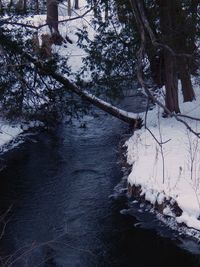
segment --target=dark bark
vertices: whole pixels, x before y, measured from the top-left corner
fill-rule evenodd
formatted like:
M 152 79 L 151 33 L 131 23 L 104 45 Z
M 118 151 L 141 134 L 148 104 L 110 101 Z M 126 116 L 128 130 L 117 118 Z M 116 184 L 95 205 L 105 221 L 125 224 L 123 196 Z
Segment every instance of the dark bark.
M 189 22 L 190 18 L 188 18 L 188 14 L 187 13 L 182 7 L 181 1 L 179 0 L 175 0 L 176 4 L 173 8 L 172 18 L 174 21 L 173 25 L 174 27 L 175 33 L 173 36 L 173 45 L 175 50 L 177 54 L 185 53 L 192 54 L 194 50 L 195 42 L 195 34 L 193 26 L 193 21 Z M 195 98 L 195 94 L 192 86 L 191 77 L 191 64 L 192 60 L 190 60 L 187 58 L 183 56 L 179 56 L 178 58 L 177 56 L 177 70 L 179 77 L 181 81 L 183 97 L 184 98 L 184 102 L 193 101 Z M 195 10 L 191 11 L 189 12 L 193 12 Z
M 15 8 L 17 12 L 21 13 L 25 13 L 27 10 L 26 11 L 27 7 L 27 3 L 26 0 L 18 0 L 18 2 L 16 4 Z
M 75 6 L 74 6 L 77 11 L 79 8 L 79 0 L 75 0 Z
M 49 26 L 52 33 L 54 31 L 58 33 L 58 4 L 57 0 L 47 0 L 47 23 Z
M 98 17 L 97 3 L 97 0 L 92 0 L 91 5 L 92 3 L 94 13 L 94 17 Z
M 188 29 L 189 38 L 188 43 L 189 51 L 194 52 L 197 48 L 196 44 L 196 40 L 198 24 L 198 8 L 199 0 L 191 0 L 189 11 L 191 15 L 188 19 L 188 25 L 187 29 Z
M 175 69 L 176 68 L 176 64 L 175 59 L 170 53 L 169 51 L 165 51 L 164 54 L 164 76 L 165 80 L 166 96 L 165 104 L 167 108 L 171 112 L 179 113 L 180 111 L 178 101 L 178 80 Z
M 154 48 L 154 50 L 153 51 L 149 50 L 147 50 L 148 58 L 149 58 L 151 74 L 154 82 L 156 82 L 154 83 L 160 87 L 162 87 L 164 84 L 164 63 L 163 52 L 157 53 Z
M 177 70 L 176 58 L 170 52 L 170 51 L 165 50 L 163 51 L 164 75 L 164 80 L 166 91 L 166 107 L 172 112 L 180 113 L 179 107 L 178 100 L 178 80 L 177 73 L 176 68 Z M 163 41 L 170 47 L 173 49 L 174 48 L 173 43 L 173 38 L 172 29 L 174 29 L 175 24 L 174 26 L 173 13 L 174 5 L 173 0 L 170 0 L 166 1 L 160 1 L 160 22 L 162 34 Z
M 35 8 L 36 12 L 35 10 L 36 14 L 39 14 L 39 0 L 35 0 Z
M 158 6 L 160 27 L 157 33 L 154 27 L 157 27 L 147 18 L 143 1 L 139 0 L 130 0 L 141 37 L 141 43 L 143 43 L 143 54 L 146 52 L 150 61 L 150 65 L 154 81 L 160 86 L 165 85 L 166 89 L 166 107 L 172 112 L 179 112 L 177 86 L 178 82 L 178 78 L 180 78 L 182 85 L 182 89 L 184 97 L 184 101 L 192 101 L 195 97 L 191 81 L 191 70 L 190 70 L 192 59 L 191 55 L 194 49 L 194 41 L 189 40 L 190 34 L 187 29 L 189 16 L 180 0 L 167 0 L 169 1 L 155 0 Z M 190 16 L 193 12 L 197 16 L 197 11 L 196 0 L 191 11 L 190 12 Z M 191 36 L 195 36 L 194 31 Z
M 195 95 L 192 84 L 191 79 L 189 67 L 186 61 L 188 61 L 184 58 L 180 58 L 178 59 L 179 69 L 179 77 L 181 81 L 182 89 L 183 96 L 184 102 L 190 102 L 194 100 L 195 99 Z
M 177 1 L 171 0 L 165 1 L 159 0 L 160 17 L 162 42 L 165 42 L 168 46 L 172 48 L 175 53 L 174 58 L 171 58 L 172 62 L 170 64 L 173 62 L 174 66 L 173 71 L 171 67 L 167 67 L 174 72 L 174 80 L 177 76 L 181 79 L 183 98 L 184 96 L 184 102 L 191 101 L 195 99 L 195 94 L 192 85 L 191 80 L 190 61 L 187 57 L 183 56 L 178 56 L 185 53 L 190 53 L 192 54 L 194 46 L 193 44 L 194 40 L 188 46 L 188 39 L 189 33 L 188 33 L 187 15 L 182 7 L 181 0 L 175 0 Z M 172 77 L 166 77 L 173 75 L 165 71 L 165 81 L 172 81 Z M 165 69 L 168 63 L 164 62 Z M 190 35 L 194 36 L 195 34 Z M 169 61 L 168 59 L 165 60 Z
M 105 4 L 105 16 L 104 17 L 106 22 L 108 20 L 109 14 L 109 8 L 108 1 L 106 1 Z
M 27 0 L 24 0 L 23 5 L 23 11 L 26 12 L 27 10 Z
M 142 61 L 146 52 L 148 51 L 149 58 L 151 66 L 151 69 L 155 69 L 156 73 L 156 67 L 159 66 L 159 74 L 156 78 L 159 82 L 163 81 L 166 89 L 166 102 L 165 104 L 167 109 L 171 113 L 173 112 L 178 113 L 180 112 L 178 102 L 178 81 L 176 68 L 177 66 L 176 62 L 176 58 L 171 48 L 172 47 L 173 39 L 171 33 L 171 29 L 173 29 L 173 22 L 171 14 L 172 1 L 158 1 L 160 13 L 160 21 L 161 29 L 163 40 L 166 39 L 163 45 L 158 43 L 156 39 L 154 31 L 153 31 L 145 13 L 143 1 L 137 0 L 131 0 L 131 3 L 136 22 L 140 33 L 141 43 L 140 49 L 138 52 L 138 60 L 137 64 L 140 74 L 138 75 L 141 86 L 145 88 L 145 87 L 141 72 L 142 70 Z M 156 64 L 156 55 L 158 48 L 162 48 L 160 54 L 162 58 L 159 63 L 164 64 L 162 65 Z M 148 50 L 152 51 L 151 50 L 152 49 L 153 53 L 150 53 Z
M 58 1 L 56 0 L 47 0 L 47 23 L 51 31 L 51 40 L 52 44 L 60 45 L 64 42 L 69 41 L 69 42 L 71 41 L 66 35 L 66 38 L 64 38 L 60 35 L 58 27 Z M 68 5 L 70 1 L 71 0 L 68 0 Z
M 2 0 L 0 0 L 0 12 L 3 12 L 3 7 Z
M 66 1 L 68 2 L 68 16 L 70 16 L 70 18 L 72 14 L 71 13 L 71 0 Z

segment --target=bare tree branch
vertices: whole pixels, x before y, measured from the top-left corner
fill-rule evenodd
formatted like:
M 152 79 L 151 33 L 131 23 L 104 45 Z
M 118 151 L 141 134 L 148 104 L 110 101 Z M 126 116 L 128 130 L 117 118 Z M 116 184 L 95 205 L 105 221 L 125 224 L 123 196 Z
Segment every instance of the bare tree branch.
M 8 18 L 4 20 L 0 20 L 0 26 L 7 25 L 21 26 L 22 27 L 29 28 L 33 29 L 38 30 L 46 26 L 48 26 L 48 23 L 42 24 L 43 25 L 36 26 L 26 23 L 25 23 L 16 22 L 9 20 L 13 18 Z M 92 10 L 92 9 L 93 8 L 89 9 L 81 15 L 79 15 L 75 17 L 70 18 L 58 21 L 58 24 L 72 21 L 83 18 Z

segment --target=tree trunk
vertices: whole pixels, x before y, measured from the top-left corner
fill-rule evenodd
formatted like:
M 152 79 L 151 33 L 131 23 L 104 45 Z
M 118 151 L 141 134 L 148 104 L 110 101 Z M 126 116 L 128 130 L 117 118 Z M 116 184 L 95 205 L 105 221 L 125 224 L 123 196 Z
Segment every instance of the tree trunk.
M 189 47 L 189 52 L 192 53 L 197 49 L 196 40 L 197 33 L 198 29 L 198 8 L 199 0 L 191 0 L 190 8 L 189 11 L 191 15 L 189 23 L 190 27 L 189 30 L 190 36 L 188 45 Z M 195 74 L 196 71 L 198 67 L 197 66 L 194 62 L 190 62 L 192 63 L 190 67 L 191 69 L 191 73 Z
M 57 33 L 59 32 L 58 29 L 58 1 L 56 0 L 47 0 L 47 18 L 46 20 L 49 27 L 51 31 L 52 33 L 53 31 Z
M 164 51 L 164 71 L 166 94 L 165 104 L 168 109 L 172 112 L 178 113 L 180 112 L 178 100 L 178 79 L 176 73 L 176 65 L 175 58 L 173 57 L 169 51 Z
M 1 14 L 3 11 L 3 7 L 2 0 L 0 0 L 0 10 Z
M 23 5 L 23 11 L 26 12 L 27 10 L 27 0 L 24 0 Z
M 190 35 L 191 35 L 189 44 L 189 50 L 191 54 L 194 54 L 196 50 L 197 52 L 198 47 L 197 42 L 198 41 L 197 38 L 199 29 L 198 24 L 199 26 L 198 19 L 198 8 L 199 0 L 194 0 L 191 8 L 192 15 L 191 20 L 192 18 L 192 22 L 191 24 L 192 26 L 190 30 Z M 190 63 L 190 70 L 191 74 L 196 75 L 197 73 L 198 67 L 199 69 L 198 63 L 194 60 L 193 59 Z
M 194 40 L 189 39 L 188 26 L 188 15 L 185 10 L 182 6 L 182 2 L 179 0 L 169 0 L 167 1 L 157 0 L 159 6 L 160 12 L 161 35 L 163 43 L 168 45 L 174 52 L 177 56 L 167 55 L 170 57 L 165 57 L 166 62 L 164 62 L 165 69 L 170 69 L 170 74 L 165 71 L 165 82 L 167 80 L 166 89 L 167 92 L 168 88 L 172 88 L 175 86 L 169 86 L 169 81 L 172 81 L 172 77 L 166 77 L 167 76 L 172 76 L 172 71 L 174 72 L 173 76 L 180 78 L 182 87 L 182 91 L 184 99 L 184 102 L 191 101 L 195 100 L 195 94 L 192 86 L 190 70 L 191 64 L 188 59 L 184 54 L 193 53 L 194 47 Z M 197 6 L 195 5 L 193 7 L 193 11 L 195 14 Z M 173 68 L 169 65 L 174 64 Z M 174 111 L 179 110 L 177 107 Z M 194 32 L 191 36 L 195 36 Z M 171 63 L 168 59 L 171 58 Z M 175 97 L 177 94 L 175 92 Z M 179 103 L 177 100 L 175 102 Z
M 97 4 L 97 0 L 92 0 L 91 2 L 93 6 L 91 7 L 93 7 L 94 17 L 97 18 L 98 16 Z M 99 15 L 100 15 L 100 14 L 99 13 Z
M 79 0 L 75 0 L 75 9 L 78 10 L 79 8 Z
M 163 56 L 164 78 L 164 82 L 166 90 L 166 107 L 172 112 L 179 113 L 180 111 L 178 101 L 178 86 L 177 67 L 176 58 L 171 52 L 166 49 L 163 49 Z M 167 44 L 170 48 L 174 49 L 174 38 L 172 34 L 172 30 L 175 27 L 173 17 L 173 13 L 174 3 L 177 1 L 171 0 L 165 1 L 159 0 L 158 3 L 159 3 L 160 15 L 160 20 L 162 39 L 163 44 Z
M 195 39 L 192 40 L 191 36 L 192 37 L 194 38 L 195 34 L 191 21 L 188 26 L 188 20 L 190 20 L 190 15 L 188 18 L 188 14 L 182 6 L 182 1 L 178 0 L 177 0 L 173 2 L 172 14 L 173 24 L 174 25 L 173 29 L 175 30 L 175 34 L 173 34 L 173 37 L 175 41 L 174 46 L 175 52 L 178 54 L 182 54 L 186 53 L 191 54 L 194 52 Z M 183 97 L 184 98 L 184 102 L 193 101 L 195 98 L 195 94 L 192 85 L 191 81 L 190 68 L 190 61 L 187 57 L 183 56 L 177 56 L 177 70 L 179 77 L 181 81 Z M 190 25 L 191 29 L 187 30 Z M 189 32 L 193 30 L 193 33 Z
M 13 6 L 13 0 L 10 0 L 9 4 L 8 5 L 8 11 L 10 12 Z
M 160 87 L 162 87 L 164 84 L 164 70 L 163 52 L 164 51 L 157 53 L 154 48 L 152 52 L 152 46 L 149 50 L 147 46 L 147 54 L 149 59 L 150 65 L 151 74 L 154 82 Z
M 105 1 L 105 18 L 104 16 L 106 22 L 107 20 L 108 22 L 109 12 L 109 6 L 108 1 Z
M 195 99 L 195 95 L 192 84 L 191 79 L 189 68 L 188 64 L 186 59 L 182 57 L 178 59 L 179 67 L 179 77 L 181 81 L 182 89 L 183 96 L 184 102 L 190 102 L 194 100 Z
M 15 8 L 17 12 L 21 13 L 25 13 L 27 8 L 27 4 L 26 0 L 18 0 L 18 2 L 16 4 Z
M 68 15 L 70 18 L 72 14 L 71 13 L 71 0 L 68 0 Z
M 39 14 L 39 0 L 36 0 L 35 3 L 35 10 L 36 14 Z

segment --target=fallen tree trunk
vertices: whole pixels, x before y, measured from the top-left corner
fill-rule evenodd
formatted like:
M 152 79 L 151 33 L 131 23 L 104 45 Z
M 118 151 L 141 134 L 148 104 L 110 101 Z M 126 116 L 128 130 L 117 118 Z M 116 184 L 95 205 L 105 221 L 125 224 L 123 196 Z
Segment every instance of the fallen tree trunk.
M 84 99 L 88 101 L 92 104 L 113 116 L 125 122 L 130 124 L 134 127 L 138 126 L 137 125 L 137 119 L 135 118 L 133 113 L 130 113 L 120 109 L 116 107 L 105 101 L 104 101 L 85 90 L 82 90 L 67 79 L 58 73 L 54 72 L 50 72 L 47 70 L 45 71 L 43 67 L 41 70 L 46 72 L 48 75 L 52 77 L 57 81 L 64 85 L 66 89 L 71 91 L 73 92 Z
M 61 84 L 67 89 L 65 90 L 69 90 L 79 96 L 88 101 L 99 108 L 113 116 L 129 124 L 134 128 L 137 128 L 141 124 L 140 119 L 136 118 L 134 114 L 129 112 L 127 112 L 114 106 L 109 103 L 102 100 L 91 94 L 87 91 L 80 88 L 74 84 L 68 79 L 61 75 L 61 74 L 50 68 L 42 62 L 37 59 L 36 59 L 26 52 L 24 52 L 17 42 L 12 40 L 11 39 L 11 38 L 5 35 L 1 29 L 0 31 L 0 44 L 3 48 L 13 52 L 13 53 L 17 53 L 30 63 L 34 64 L 42 74 L 44 74 L 53 78 Z

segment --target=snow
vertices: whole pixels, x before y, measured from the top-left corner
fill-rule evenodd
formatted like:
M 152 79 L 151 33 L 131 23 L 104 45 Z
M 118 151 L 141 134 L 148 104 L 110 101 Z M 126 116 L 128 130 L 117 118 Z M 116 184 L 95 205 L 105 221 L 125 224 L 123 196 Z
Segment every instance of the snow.
M 26 122 L 20 121 L 17 123 L 7 121 L 4 119 L 0 119 L 0 153 L 4 153 L 16 147 L 22 143 L 26 140 L 25 137 L 33 135 L 33 131 L 31 134 L 31 130 L 41 127 L 45 126 L 43 122 L 35 120 Z
M 4 121 L 0 121 L 0 147 L 2 151 L 2 148 L 10 142 L 17 138 L 23 131 L 20 125 L 12 125 L 9 123 Z
M 135 119 L 137 114 L 132 112 L 128 112 L 116 107 L 109 103 L 103 100 L 102 100 L 94 95 L 89 93 L 88 91 L 84 90 L 83 91 L 84 95 L 89 97 L 99 102 L 100 104 L 101 102 L 104 106 L 109 107 L 116 111 L 119 114 L 126 117 L 131 119 Z
M 86 7 L 86 2 L 85 0 L 81 0 L 79 5 L 81 9 L 72 12 L 72 17 L 77 17 L 84 14 L 88 12 L 85 16 L 82 18 L 78 19 L 65 23 L 61 23 L 59 26 L 59 30 L 61 34 L 63 37 L 67 35 L 72 41 L 74 43 L 70 44 L 69 42 L 65 48 L 62 45 L 62 48 L 57 47 L 57 51 L 59 51 L 59 54 L 63 56 L 68 57 L 68 62 L 69 66 L 71 66 L 72 71 L 77 73 L 80 69 L 83 66 L 82 61 L 87 55 L 84 50 L 78 47 L 77 45 L 78 37 L 76 34 L 79 28 L 80 29 L 85 29 L 87 30 L 89 34 L 89 38 L 92 39 L 94 35 L 94 30 L 90 22 L 93 16 L 92 12 L 89 12 L 88 11 L 88 7 Z M 63 14 L 67 14 L 66 6 L 68 5 L 64 4 L 61 4 L 60 7 L 60 13 L 63 17 L 58 19 L 61 20 L 68 19 L 69 17 Z
M 86 29 L 89 34 L 89 38 L 93 38 L 95 32 L 90 22 L 93 16 L 92 11 L 89 11 L 89 7 L 87 6 L 87 2 L 84 0 L 79 0 L 79 10 L 72 9 L 72 14 L 70 18 L 67 14 L 67 2 L 62 2 L 64 3 L 59 4 L 59 16 L 58 20 L 60 21 L 59 26 L 59 31 L 63 38 L 68 37 L 73 43 L 71 44 L 69 43 L 57 46 L 58 45 L 53 45 L 53 53 L 57 53 L 65 59 L 68 59 L 67 62 L 70 67 L 73 74 L 79 72 L 79 71 L 83 65 L 82 61 L 87 55 L 83 49 L 79 48 L 77 44 L 78 38 L 76 34 L 79 29 Z M 50 34 L 50 30 L 46 23 L 46 15 L 35 15 L 26 18 L 19 22 L 27 23 L 26 24 L 38 27 L 38 31 L 37 31 L 39 39 L 41 46 L 41 34 Z M 67 21 L 69 19 L 73 19 L 75 20 Z M 87 76 L 90 76 L 89 72 Z M 86 77 L 88 81 L 89 77 Z M 73 77 L 70 78 L 73 80 Z
M 200 220 L 198 220 L 200 213 L 200 142 L 199 138 L 188 130 L 183 123 L 177 121 L 176 118 L 162 118 L 162 109 L 156 106 L 153 110 L 149 111 L 147 115 L 147 126 L 148 130 L 144 128 L 135 132 L 126 143 L 127 149 L 127 162 L 132 165 L 132 170 L 128 178 L 128 182 L 132 185 L 140 185 L 142 189 L 142 194 L 147 200 L 153 204 L 157 203 L 161 204 L 164 198 L 170 199 L 174 199 L 183 212 L 181 216 L 175 218 L 178 223 L 184 223 L 189 227 L 200 230 Z M 198 117 L 200 113 L 200 87 L 193 81 L 196 94 L 196 101 L 183 103 L 181 93 L 179 93 L 180 107 L 182 114 L 191 116 Z M 200 132 L 200 121 L 196 121 L 188 118 L 181 117 L 190 127 L 198 133 Z M 172 215 L 168 208 L 163 212 Z M 144 120 L 146 114 L 139 114 Z M 178 92 L 181 92 L 180 87 Z

